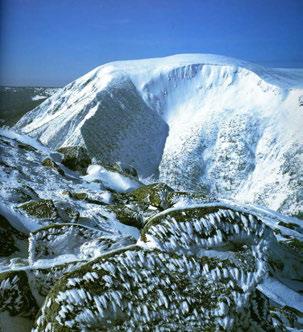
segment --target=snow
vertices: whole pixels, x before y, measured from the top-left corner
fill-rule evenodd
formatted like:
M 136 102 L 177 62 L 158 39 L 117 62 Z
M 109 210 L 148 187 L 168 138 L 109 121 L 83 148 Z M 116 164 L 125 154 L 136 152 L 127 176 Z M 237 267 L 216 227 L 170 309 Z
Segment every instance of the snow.
M 121 224 L 116 218 L 114 213 L 109 213 L 103 203 L 111 203 L 111 194 L 108 190 L 104 190 L 105 185 L 111 188 L 116 188 L 122 191 L 129 190 L 142 185 L 137 181 L 117 173 L 102 171 L 96 173 L 92 172 L 86 179 L 81 178 L 79 175 L 71 171 L 64 176 L 49 168 L 44 167 L 41 163 L 47 156 L 53 158 L 54 152 L 40 143 L 35 139 L 23 134 L 19 134 L 9 129 L 1 129 L 0 134 L 7 138 L 7 142 L 11 143 L 11 148 L 7 149 L 5 143 L 1 141 L 1 148 L 5 149 L 1 155 L 1 161 L 10 165 L 14 165 L 9 173 L 7 173 L 1 169 L 0 172 L 1 184 L 0 193 L 2 200 L 0 203 L 0 214 L 7 218 L 14 228 L 26 233 L 35 231 L 56 221 L 52 220 L 35 218 L 21 212 L 18 207 L 21 203 L 16 196 L 15 190 L 23 189 L 27 187 L 31 188 L 41 198 L 46 199 L 50 199 L 54 202 L 58 209 L 68 207 L 80 212 L 82 218 L 86 221 L 84 225 L 73 224 L 76 227 L 97 233 L 98 229 L 100 233 L 98 236 L 119 236 L 123 241 L 123 235 L 134 235 L 135 239 L 139 238 L 139 233 L 137 229 L 133 227 Z M 90 198 L 100 202 L 102 204 L 92 204 L 85 201 L 75 200 L 63 194 L 64 191 L 86 193 Z M 33 151 L 25 150 L 19 147 L 19 141 L 37 149 Z M 64 243 L 63 236 L 58 236 L 58 241 L 63 242 L 56 245 L 57 249 L 63 251 Z M 100 175 L 97 180 L 94 176 Z M 104 177 L 105 184 L 101 183 Z M 87 182 L 96 180 L 100 182 Z M 95 171 L 100 169 L 96 166 Z M 79 240 L 78 246 L 82 245 Z M 62 206 L 60 204 L 64 202 Z
M 11 225 L 18 230 L 22 232 L 28 233 L 32 231 L 34 231 L 40 228 L 41 227 L 38 222 L 30 218 L 26 217 L 12 208 L 12 206 L 0 202 L 0 214 L 4 216 L 6 219 L 10 221 Z
M 18 141 L 31 146 L 35 148 L 48 155 L 51 153 L 51 150 L 44 145 L 37 141 L 38 140 L 27 135 L 22 134 L 10 129 L 2 128 L 0 128 L 0 134 L 5 137 L 12 139 L 18 140 Z
M 19 121 L 15 127 L 38 138 L 44 143 L 54 148 L 70 145 L 85 145 L 91 153 L 109 160 L 133 164 L 138 171 L 141 179 L 152 175 L 176 189 L 184 190 L 205 191 L 215 196 L 264 206 L 291 214 L 297 213 L 302 205 L 300 179 L 303 175 L 302 163 L 303 159 L 301 148 L 303 137 L 301 126 L 303 122 L 303 112 L 300 103 L 303 93 L 303 70 L 266 68 L 247 62 L 222 56 L 205 54 L 185 54 L 162 58 L 114 62 L 98 67 L 65 87 Z
M 59 255 L 51 259 L 52 258 L 44 259 L 39 259 L 32 264 L 31 267 L 32 268 L 39 268 L 39 269 L 43 268 L 47 268 L 54 267 L 61 264 L 65 264 L 70 262 L 79 261 L 80 259 L 76 255 L 70 254 L 61 254 L 63 255 Z
M 140 187 L 140 183 L 130 178 L 116 172 L 110 171 L 99 165 L 90 165 L 87 170 L 87 175 L 82 177 L 84 180 L 90 182 L 98 180 L 102 181 L 103 185 L 107 188 L 120 192 L 125 192 L 130 191 L 136 189 Z
M 288 306 L 296 309 L 303 312 L 303 296 L 294 291 L 283 284 L 277 280 L 273 278 L 268 277 L 260 284 L 256 287 L 264 294 L 277 303 L 283 306 Z
M 32 97 L 32 100 L 35 101 L 43 99 L 46 99 L 48 97 L 40 95 L 36 95 Z

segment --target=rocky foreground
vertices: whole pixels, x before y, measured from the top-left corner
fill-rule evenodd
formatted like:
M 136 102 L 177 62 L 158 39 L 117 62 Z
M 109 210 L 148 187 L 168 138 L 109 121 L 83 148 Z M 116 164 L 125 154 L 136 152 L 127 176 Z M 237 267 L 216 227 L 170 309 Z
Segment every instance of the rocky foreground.
M 202 193 L 177 192 L 163 183 L 147 183 L 139 179 L 134 168 L 120 164 L 104 165 L 90 159 L 84 150 L 73 147 L 52 151 L 34 140 L 9 130 L 1 130 L 0 143 L 0 216 L 0 331 L 128 331 L 293 331 L 303 329 L 303 229 L 301 220 L 258 207 L 241 205 L 234 202 L 207 197 Z

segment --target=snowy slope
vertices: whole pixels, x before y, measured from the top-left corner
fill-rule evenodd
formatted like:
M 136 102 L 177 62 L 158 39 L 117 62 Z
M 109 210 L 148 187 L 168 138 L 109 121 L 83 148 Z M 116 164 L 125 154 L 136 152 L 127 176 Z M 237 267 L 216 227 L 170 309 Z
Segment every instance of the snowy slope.
M 193 54 L 154 59 L 114 62 L 99 67 L 68 85 L 20 120 L 16 127 L 33 136 L 39 137 L 42 142 L 53 148 L 72 145 L 85 145 L 91 155 L 107 162 L 122 161 L 135 167 L 143 177 L 155 174 L 163 181 L 178 189 L 203 190 L 220 197 L 234 199 L 241 202 L 256 203 L 288 213 L 297 213 L 302 205 L 303 196 L 301 181 L 303 174 L 302 164 L 303 120 L 303 72 L 299 70 L 269 69 L 242 61 L 219 56 Z

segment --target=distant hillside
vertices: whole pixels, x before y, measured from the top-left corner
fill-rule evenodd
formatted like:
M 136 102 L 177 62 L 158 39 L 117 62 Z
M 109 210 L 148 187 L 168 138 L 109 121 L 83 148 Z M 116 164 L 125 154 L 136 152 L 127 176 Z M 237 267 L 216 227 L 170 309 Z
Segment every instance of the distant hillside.
M 15 124 L 24 114 L 33 109 L 39 105 L 50 96 L 54 94 L 59 88 L 32 87 L 10 87 L 0 86 L 0 123 L 10 126 Z

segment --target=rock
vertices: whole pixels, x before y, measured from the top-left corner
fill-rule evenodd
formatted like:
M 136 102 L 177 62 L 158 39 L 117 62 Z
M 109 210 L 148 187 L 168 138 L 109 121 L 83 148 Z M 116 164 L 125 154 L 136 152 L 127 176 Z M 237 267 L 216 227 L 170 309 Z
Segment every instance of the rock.
M 62 192 L 63 195 L 67 195 L 71 198 L 77 200 L 84 200 L 88 199 L 88 194 L 84 192 L 77 192 L 66 191 Z
M 65 274 L 75 270 L 85 263 L 85 261 L 74 261 L 76 262 L 71 262 L 57 265 L 47 268 L 46 267 L 42 268 L 31 268 L 28 272 L 31 278 L 34 287 L 41 298 L 41 306 L 43 303 L 45 298 L 51 289 L 58 280 Z
M 292 216 L 297 218 L 303 220 L 303 211 L 299 211 L 296 213 L 292 214 Z
M 192 192 L 185 192 L 176 191 L 172 192 L 169 192 L 167 196 L 167 203 L 170 207 L 177 203 L 181 200 L 184 202 L 193 203 L 198 203 L 205 202 L 211 200 L 211 198 L 206 194 L 202 192 L 196 192 L 190 193 Z
M 88 154 L 87 150 L 83 147 L 79 146 L 70 146 L 66 147 L 62 147 L 57 150 L 64 155 L 64 157 L 61 163 L 70 169 L 74 171 L 77 171 L 82 174 L 85 174 L 86 172 L 87 167 L 91 164 L 91 159 Z
M 19 148 L 23 149 L 24 150 L 32 152 L 36 152 L 38 150 L 32 146 L 22 142 L 18 141 L 17 143 Z
M 41 228 L 34 232 L 32 232 L 29 240 L 30 244 L 29 249 L 29 259 L 31 264 L 40 259 L 51 259 L 57 256 L 64 255 L 73 255 L 75 260 L 77 260 L 76 256 L 79 256 L 80 248 L 81 245 L 86 242 L 103 235 L 102 231 L 89 228 L 76 224 L 54 224 Z
M 150 205 L 162 210 L 166 209 L 170 206 L 167 200 L 168 194 L 173 193 L 173 189 L 167 185 L 163 183 L 157 183 L 143 186 L 129 193 L 125 194 L 125 196 L 128 201 L 137 202 L 148 206 Z
M 280 222 L 279 220 L 278 225 L 294 230 L 298 230 L 299 233 L 300 231 L 300 226 L 296 224 L 289 222 L 288 223 L 281 221 Z
M 101 200 L 90 197 L 86 192 L 79 192 L 63 191 L 62 193 L 63 195 L 67 195 L 71 198 L 75 200 L 85 201 L 88 203 L 100 205 L 106 205 L 106 203 Z
M 68 330 L 87 330 L 124 331 L 130 330 L 201 331 L 232 330 L 248 330 L 252 326 L 257 330 L 269 330 L 271 325 L 271 318 L 269 312 L 269 302 L 259 291 L 254 288 L 247 292 L 245 287 L 234 282 L 232 277 L 224 277 L 224 270 L 236 269 L 236 265 L 232 261 L 206 257 L 200 258 L 186 256 L 154 250 L 144 250 L 139 247 L 133 246 L 126 249 L 121 249 L 98 258 L 61 278 L 47 297 L 35 325 L 35 331 L 45 331 L 47 325 L 55 331 Z
M 58 213 L 56 208 L 52 200 L 42 199 L 39 200 L 30 202 L 29 202 L 19 206 L 18 208 L 24 211 L 29 215 L 36 218 L 41 219 L 49 219 L 54 220 L 58 217 Z
M 131 236 L 103 236 L 98 238 L 88 241 L 81 245 L 80 250 L 82 258 L 89 259 L 95 258 L 105 254 L 107 252 L 128 246 L 136 243 L 137 240 Z
M 109 169 L 120 173 L 124 175 L 132 177 L 138 179 L 138 175 L 137 170 L 133 167 L 129 165 L 124 164 L 120 162 L 117 162 L 111 165 L 105 165 L 105 167 Z
M 133 226 L 141 229 L 145 222 L 145 220 L 169 207 L 168 194 L 173 193 L 173 189 L 162 183 L 157 183 L 149 185 L 143 186 L 131 192 L 122 194 L 120 193 L 112 193 L 112 204 L 106 208 L 115 213 L 118 220 L 124 224 Z
M 276 241 L 272 230 L 268 227 L 256 216 L 234 209 L 218 205 L 209 206 L 180 208 L 165 212 L 150 218 L 146 223 L 141 233 L 141 237 L 142 241 L 150 242 L 154 245 L 159 244 L 162 249 L 171 251 L 180 250 L 180 252 L 194 252 L 200 248 L 210 250 L 228 250 L 237 251 L 242 250 L 242 246 L 250 246 L 255 245 L 259 242 L 263 244 L 265 250 Z M 268 247 L 264 244 L 267 243 Z
M 53 224 L 31 233 L 29 240 L 30 244 L 29 249 L 29 260 L 31 265 L 32 265 L 39 260 L 49 260 L 62 255 L 69 256 L 69 261 L 75 261 L 94 258 L 106 253 L 106 252 L 136 243 L 136 239 L 132 236 L 112 235 L 106 232 L 77 224 Z
M 22 203 L 27 202 L 33 200 L 39 199 L 39 197 L 37 193 L 30 187 L 26 185 L 22 185 L 22 186 L 15 188 L 11 188 L 7 189 L 8 191 L 8 195 L 12 200 L 13 201 L 17 203 Z
M 8 312 L 12 319 L 17 317 L 21 317 L 26 318 L 32 321 L 38 311 L 38 307 L 35 299 L 32 294 L 27 275 L 25 271 L 13 271 L 9 272 L 0 273 L 0 322 L 1 320 L 1 316 L 4 312 Z
M 136 209 L 136 207 L 131 208 L 124 205 L 119 205 L 115 204 L 117 205 L 111 205 L 107 206 L 107 209 L 115 213 L 116 217 L 121 223 L 141 229 L 142 228 L 144 224 L 144 220 L 143 211 L 139 209 Z
M 27 235 L 17 230 L 13 227 L 12 227 L 10 223 L 4 216 L 0 215 L 0 257 L 6 257 L 12 255 L 12 254 L 20 251 L 19 244 L 20 246 L 20 241 L 25 242 L 27 239 Z
M 59 174 L 64 175 L 64 171 L 59 167 L 57 163 L 55 163 L 52 159 L 48 158 L 47 158 L 43 160 L 42 163 L 43 166 L 48 167 L 52 169 L 53 169 L 59 173 Z
M 301 240 L 294 238 L 292 238 L 284 242 L 288 247 L 292 249 L 300 255 L 303 264 L 303 241 L 299 241 Z
M 74 207 L 74 206 L 67 202 L 63 201 L 62 202 L 58 201 L 60 202 L 56 202 L 56 207 L 58 214 L 59 218 L 65 223 L 73 223 L 78 221 L 80 216 L 80 213 Z

